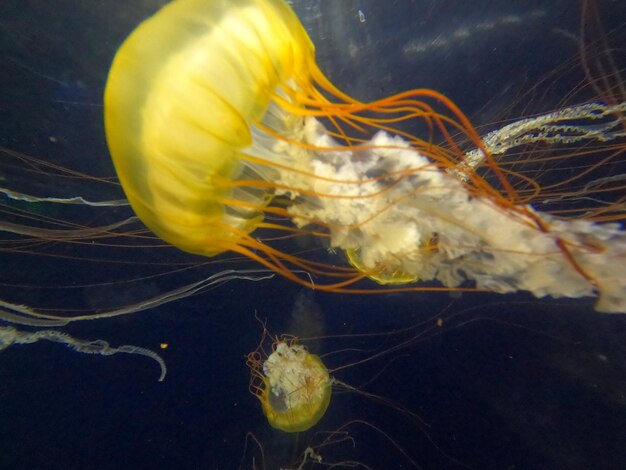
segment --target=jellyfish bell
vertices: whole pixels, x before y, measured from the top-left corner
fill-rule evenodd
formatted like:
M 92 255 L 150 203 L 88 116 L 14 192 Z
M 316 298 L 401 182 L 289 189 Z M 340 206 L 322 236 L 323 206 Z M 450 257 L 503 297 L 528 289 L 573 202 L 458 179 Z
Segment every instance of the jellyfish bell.
M 190 0 L 168 4 L 156 15 L 139 26 L 118 51 L 110 71 L 105 93 L 105 123 L 108 143 L 118 174 L 133 208 L 146 224 L 163 239 L 187 251 L 210 256 L 223 252 L 236 244 L 243 234 L 251 232 L 262 222 L 262 212 L 255 208 L 269 203 L 270 197 L 263 188 L 233 186 L 232 181 L 254 179 L 268 175 L 254 172 L 260 166 L 245 161 L 246 149 L 264 135 L 256 135 L 251 123 L 271 120 L 267 110 L 278 84 L 299 78 L 301 84 L 308 81 L 309 63 L 313 63 L 313 47 L 296 17 L 283 2 L 217 1 Z M 225 199 L 237 200 L 249 205 L 225 206 Z M 275 124 L 286 125 L 276 117 Z
M 251 390 L 259 400 L 270 425 L 275 428 L 288 433 L 306 431 L 315 425 L 325 414 L 330 402 L 332 381 L 326 368 L 319 356 L 309 353 L 306 347 L 294 341 L 278 340 L 273 346 L 272 352 L 264 359 L 258 356 L 256 352 L 249 354 L 248 363 L 252 373 Z
M 247 256 L 297 282 L 324 290 L 365 292 L 353 285 L 366 277 L 407 290 L 438 289 L 407 284 L 417 281 L 437 281 L 443 290 L 474 289 L 504 293 L 525 290 L 537 296 L 568 297 L 598 296 L 597 311 L 626 312 L 626 235 L 617 223 L 597 224 L 591 220 L 558 218 L 535 210 L 510 182 L 525 176 L 501 169 L 492 155 L 531 142 L 573 143 L 624 138 L 622 119 L 626 104 L 596 104 L 596 110 L 575 106 L 558 116 L 534 121 L 518 134 L 508 126 L 483 142 L 464 114 L 445 96 L 430 90 L 413 90 L 369 103 L 361 103 L 332 86 L 317 66 L 311 41 L 288 5 L 281 0 L 240 0 L 233 2 L 178 0 L 169 4 L 139 26 L 121 46 L 113 62 L 105 90 L 105 120 L 107 139 L 115 167 L 132 207 L 146 225 L 164 240 L 186 251 L 211 256 L 230 250 Z M 341 268 L 288 254 L 254 237 L 261 230 L 279 230 L 293 236 L 310 232 L 329 239 L 331 247 L 345 250 L 353 268 Z M 433 133 L 424 140 L 395 128 L 395 124 L 409 119 L 423 122 Z M 294 273 L 294 266 L 329 281 L 315 283 Z M 461 151 L 459 139 L 470 143 L 474 150 Z M 370 139 L 352 135 L 376 130 Z M 294 223 L 269 221 L 267 215 Z
M 263 327 L 263 333 L 257 349 L 247 355 L 247 364 L 251 373 L 249 391 L 260 400 L 264 414 L 272 427 L 288 433 L 306 431 L 315 425 L 324 415 L 330 403 L 332 386 L 336 385 L 331 377 L 322 359 L 296 338 L 300 335 L 310 338 L 314 337 L 322 338 L 325 330 L 323 312 L 313 297 L 313 291 L 303 289 L 296 296 L 287 330 L 291 333 L 280 337 L 272 337 L 267 330 L 266 325 L 257 318 Z

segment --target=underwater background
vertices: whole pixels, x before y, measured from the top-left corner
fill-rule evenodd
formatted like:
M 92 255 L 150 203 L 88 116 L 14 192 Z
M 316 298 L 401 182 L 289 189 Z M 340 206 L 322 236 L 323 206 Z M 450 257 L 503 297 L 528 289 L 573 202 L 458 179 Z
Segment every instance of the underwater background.
M 174 468 L 178 469 L 297 468 L 307 445 L 319 445 L 334 430 L 333 442 L 318 449 L 323 464 L 309 462 L 302 468 L 324 468 L 324 464 L 358 462 L 367 468 L 622 469 L 626 460 L 626 317 L 594 313 L 592 300 L 538 300 L 526 295 L 415 293 L 360 296 L 307 291 L 277 276 L 257 281 L 231 280 L 195 296 L 128 316 L 69 324 L 61 329 L 79 339 L 104 339 L 114 346 L 132 344 L 158 352 L 168 365 L 167 378 L 158 383 L 158 366 L 146 357 L 124 354 L 109 357 L 79 354 L 61 345 L 43 341 L 0 350 L 0 468 Z M 586 77 L 579 66 L 560 67 L 578 53 L 581 10 L 577 2 L 552 0 L 519 2 L 398 0 L 290 1 L 316 46 L 319 66 L 339 88 L 364 101 L 412 88 L 434 88 L 455 101 L 483 134 L 505 120 L 558 108 Z M 0 5 L 0 186 L 35 195 L 110 200 L 124 198 L 108 154 L 102 122 L 102 95 L 112 56 L 133 27 L 164 5 L 163 1 L 3 0 Z M 187 254 L 151 238 L 142 243 L 115 239 L 93 246 L 81 243 L 13 244 L 13 235 L 2 234 L 0 258 L 0 299 L 41 307 L 100 311 L 129 305 L 225 270 L 256 269 L 250 261 L 224 256 L 214 261 Z M 386 400 L 355 393 L 334 394 L 325 417 L 311 430 L 295 437 L 270 428 L 255 397 L 248 392 L 249 374 L 245 356 L 258 346 L 263 331 L 256 314 L 273 334 L 323 337 L 307 345 L 333 369 L 389 349 L 389 354 L 336 372 L 341 381 Z M 133 214 L 127 206 L 101 209 L 24 203 L 2 198 L 2 206 L 97 227 Z M 599 1 L 601 21 L 613 47 L 624 47 L 626 6 L 620 1 Z M 623 49 L 617 56 L 616 70 L 625 69 Z M 307 239 L 301 249 L 326 250 Z M 57 166 L 74 169 L 74 177 L 58 171 Z

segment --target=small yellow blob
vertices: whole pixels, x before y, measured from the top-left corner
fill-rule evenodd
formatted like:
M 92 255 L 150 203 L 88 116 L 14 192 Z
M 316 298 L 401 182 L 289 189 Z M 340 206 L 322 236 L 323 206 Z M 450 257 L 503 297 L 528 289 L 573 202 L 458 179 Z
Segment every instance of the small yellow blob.
M 275 344 L 274 351 L 263 361 L 249 360 L 253 373 L 253 378 L 260 379 L 261 383 L 252 387 L 256 396 L 261 402 L 263 410 L 271 426 L 286 432 L 298 432 L 307 430 L 313 426 L 323 417 L 330 403 L 332 381 L 324 364 L 318 356 L 310 353 L 303 345 L 295 344 L 280 341 Z
M 161 343 L 160 346 L 161 349 L 167 349 L 169 345 L 167 344 L 169 343 Z

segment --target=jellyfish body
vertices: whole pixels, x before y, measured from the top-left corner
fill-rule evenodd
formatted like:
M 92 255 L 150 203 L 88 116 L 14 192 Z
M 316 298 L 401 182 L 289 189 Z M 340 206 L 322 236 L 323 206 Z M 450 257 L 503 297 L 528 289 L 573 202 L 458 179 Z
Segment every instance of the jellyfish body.
M 285 432 L 302 432 L 314 426 L 324 415 L 330 403 L 332 381 L 325 366 L 318 356 L 310 353 L 303 345 L 278 341 L 274 346 L 274 351 L 262 362 L 253 353 L 248 361 L 252 371 L 251 390 L 261 402 L 263 411 L 271 426 Z
M 304 285 L 314 285 L 294 272 L 298 269 L 334 280 L 330 284 L 314 283 L 317 289 L 346 291 L 366 276 L 385 284 L 404 284 L 416 281 L 438 281 L 447 289 L 469 288 L 499 292 L 528 291 L 536 296 L 575 297 L 598 295 L 597 311 L 626 312 L 626 234 L 618 224 L 597 224 L 590 220 L 558 218 L 536 211 L 521 197 L 491 155 L 502 149 L 482 141 L 462 112 L 445 97 L 431 90 L 414 90 L 370 103 L 361 103 L 336 89 L 316 67 L 313 45 L 291 9 L 281 0 L 250 0 L 224 1 L 176 0 L 139 26 L 116 53 L 105 91 L 105 122 L 108 143 L 118 175 L 134 211 L 155 234 L 184 250 L 210 256 L 229 250 L 241 253 Z M 330 245 L 345 250 L 354 269 L 341 269 L 286 254 L 250 235 L 258 229 L 283 230 L 291 234 L 310 233 L 330 239 Z M 563 129 L 561 143 L 624 137 L 619 122 L 616 129 L 593 126 L 582 136 L 572 136 L 571 126 L 558 126 L 542 137 L 546 140 Z M 422 121 L 443 140 L 443 145 L 433 145 L 434 136 L 423 140 L 394 128 L 395 123 L 410 119 Z M 370 140 L 349 135 L 344 129 L 378 131 Z M 475 149 L 468 153 L 461 150 L 452 133 L 461 134 Z M 490 183 L 475 170 L 478 164 L 493 174 L 496 184 Z M 579 107 L 576 119 L 593 118 L 598 112 Z M 622 119 L 624 103 L 603 110 Z M 511 149 L 523 139 L 502 139 L 496 143 Z M 294 225 L 264 220 L 266 213 Z
M 210 256 L 226 250 L 240 238 L 239 232 L 248 233 L 257 227 L 263 213 L 252 208 L 227 206 L 226 199 L 233 199 L 261 207 L 269 202 L 268 192 L 255 188 L 234 188 L 228 184 L 235 179 L 259 179 L 259 175 L 240 158 L 254 141 L 253 125 L 266 118 L 269 101 L 279 85 L 300 76 L 306 81 L 306 62 L 312 59 L 313 47 L 294 14 L 283 2 L 246 0 L 226 1 L 183 0 L 172 2 L 138 27 L 117 53 L 108 78 L 105 94 L 105 121 L 107 140 L 116 169 L 132 207 L 147 226 L 163 239 L 187 251 Z

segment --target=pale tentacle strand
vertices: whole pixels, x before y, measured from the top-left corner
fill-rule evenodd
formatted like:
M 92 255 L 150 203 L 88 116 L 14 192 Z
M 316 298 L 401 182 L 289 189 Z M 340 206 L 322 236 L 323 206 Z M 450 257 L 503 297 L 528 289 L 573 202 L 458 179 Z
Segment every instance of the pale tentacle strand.
M 63 344 L 78 352 L 88 354 L 95 354 L 108 356 L 120 353 L 141 355 L 155 360 L 159 365 L 161 372 L 158 381 L 162 382 L 166 376 L 167 368 L 163 359 L 155 352 L 148 349 L 132 345 L 124 345 L 117 347 L 110 346 L 108 342 L 100 339 L 92 341 L 78 339 L 73 337 L 68 334 L 54 330 L 41 330 L 33 332 L 18 330 L 12 327 L 0 327 L 0 350 L 5 349 L 14 344 L 30 344 L 42 340 Z
M 485 148 L 494 156 L 502 155 L 507 151 L 523 145 L 538 143 L 555 144 L 570 144 L 594 141 L 605 142 L 626 136 L 620 114 L 626 112 L 626 102 L 610 105 L 598 102 L 594 102 L 562 108 L 556 111 L 532 117 L 521 119 L 488 133 L 482 137 Z M 465 171 L 474 169 L 484 162 L 485 156 L 481 149 L 473 149 L 465 154 L 465 160 L 455 170 L 455 174 L 463 179 L 467 179 Z
M 262 270 L 248 270 L 244 271 L 230 270 L 225 270 L 202 280 L 181 287 L 121 308 L 99 313 L 88 314 L 71 317 L 64 317 L 60 315 L 45 314 L 29 306 L 14 304 L 0 299 L 0 319 L 8 322 L 33 326 L 62 326 L 72 322 L 109 318 L 135 313 L 150 309 L 181 299 L 192 296 L 212 287 L 234 280 L 260 281 L 272 278 L 274 275 Z

